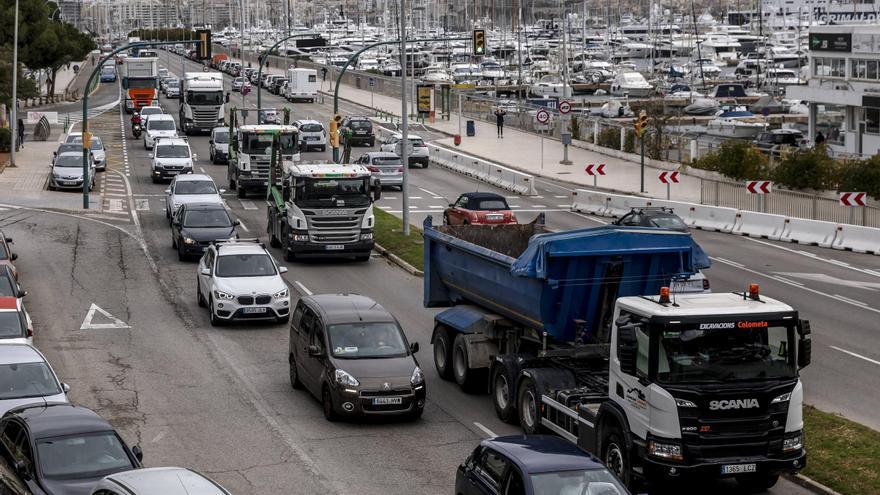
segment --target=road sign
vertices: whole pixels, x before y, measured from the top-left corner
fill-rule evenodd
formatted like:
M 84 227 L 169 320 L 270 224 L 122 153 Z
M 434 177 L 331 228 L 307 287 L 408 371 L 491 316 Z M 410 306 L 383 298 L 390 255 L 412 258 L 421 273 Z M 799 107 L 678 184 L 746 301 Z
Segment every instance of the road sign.
M 547 110 L 543 109 L 537 111 L 536 115 L 536 119 L 539 123 L 544 124 L 550 121 L 550 114 Z
M 842 192 L 839 197 L 839 201 L 841 205 L 846 206 L 865 206 L 865 202 L 866 192 Z
M 368 86 L 370 87 L 374 87 L 375 85 L 375 80 L 373 77 L 369 77 L 368 80 Z
M 659 173 L 659 179 L 661 183 L 665 184 L 676 183 L 680 183 L 678 178 L 679 172 L 677 171 L 663 171 Z
M 591 176 L 602 175 L 606 175 L 604 171 L 605 164 L 603 163 L 597 165 L 592 163 L 587 165 L 585 169 L 586 173 Z
M 758 180 L 754 181 L 747 181 L 746 186 L 748 193 L 753 194 L 767 194 L 771 193 L 772 189 L 772 182 L 765 180 Z
M 567 101 L 563 101 L 558 103 L 558 109 L 561 114 L 566 114 L 570 113 L 572 109 L 572 104 Z
M 245 81 L 242 86 L 241 91 L 241 92 L 243 96 L 247 96 L 249 93 L 251 89 L 251 84 L 247 81 Z

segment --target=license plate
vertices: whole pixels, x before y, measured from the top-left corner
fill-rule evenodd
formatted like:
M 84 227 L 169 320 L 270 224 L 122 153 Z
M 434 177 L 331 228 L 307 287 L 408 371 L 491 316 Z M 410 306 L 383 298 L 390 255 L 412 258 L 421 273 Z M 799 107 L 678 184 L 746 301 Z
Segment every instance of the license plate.
M 756 464 L 752 463 L 750 464 L 742 464 L 722 465 L 721 470 L 721 474 L 731 474 L 752 473 L 756 472 Z
M 383 175 L 395 175 L 399 173 L 395 170 L 385 170 L 380 172 Z
M 326 245 L 325 248 L 325 250 L 344 250 L 344 245 Z
M 243 308 L 243 313 L 246 314 L 253 314 L 266 313 L 267 309 L 268 308 L 261 307 L 257 307 L 255 308 Z
M 373 399 L 373 405 L 393 405 L 398 404 L 396 405 L 402 404 L 402 397 L 377 397 Z

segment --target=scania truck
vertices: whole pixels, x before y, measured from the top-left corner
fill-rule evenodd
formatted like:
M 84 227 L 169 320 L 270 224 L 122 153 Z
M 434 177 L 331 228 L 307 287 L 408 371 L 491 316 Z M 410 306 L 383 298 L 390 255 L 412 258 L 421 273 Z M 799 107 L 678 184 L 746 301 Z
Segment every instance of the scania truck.
M 124 59 L 122 82 L 122 87 L 125 92 L 124 108 L 127 114 L 145 107 L 158 104 L 158 59 L 154 57 L 128 57 Z
M 499 419 L 519 423 L 526 434 L 551 431 L 599 457 L 621 480 L 630 485 L 700 478 L 735 478 L 743 492 L 762 491 L 774 484 L 781 473 L 796 473 L 806 465 L 802 411 L 804 394 L 798 371 L 809 364 L 811 354 L 810 325 L 789 305 L 762 295 L 757 284 L 737 293 L 675 294 L 668 286 L 709 265 L 708 259 L 689 234 L 653 228 L 609 226 L 548 234 L 541 223 L 504 226 L 433 226 L 430 216 L 424 223 L 424 306 L 429 307 L 453 306 L 436 315 L 432 340 L 435 365 L 439 375 L 474 390 L 488 390 Z
M 227 175 L 230 189 L 236 190 L 239 198 L 245 198 L 248 192 L 266 192 L 269 185 L 270 175 L 270 166 L 273 140 L 277 134 L 281 161 L 297 162 L 300 156 L 298 127 L 291 125 L 243 125 L 235 127 L 236 118 L 232 118 L 230 126 L 231 134 Z
M 227 100 L 223 90 L 223 75 L 218 72 L 189 72 L 184 74 L 179 91 L 179 124 L 181 131 L 188 135 L 196 132 L 209 133 L 216 127 L 224 125 L 226 112 L 225 105 Z

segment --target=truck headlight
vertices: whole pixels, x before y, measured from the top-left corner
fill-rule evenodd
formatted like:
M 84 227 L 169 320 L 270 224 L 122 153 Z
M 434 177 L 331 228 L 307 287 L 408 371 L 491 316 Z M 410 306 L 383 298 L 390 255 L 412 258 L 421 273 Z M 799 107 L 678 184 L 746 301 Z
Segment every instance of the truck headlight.
M 420 385 L 420 384 L 424 383 L 424 376 L 420 368 L 417 365 L 413 371 L 410 382 L 414 386 Z
M 230 294 L 217 290 L 214 291 L 214 296 L 218 299 L 230 300 L 234 299 L 234 296 Z
M 294 241 L 301 242 L 305 242 L 309 240 L 309 235 L 307 234 L 293 234 L 292 237 Z
M 675 400 L 677 407 L 681 407 L 694 408 L 699 407 L 693 402 L 688 400 L 677 398 Z
M 775 404 L 784 402 L 788 402 L 790 400 L 791 394 L 790 392 L 780 395 L 772 400 L 770 404 Z
M 284 289 L 273 294 L 274 299 L 280 299 L 287 298 L 289 294 L 288 288 L 284 288 Z
M 344 370 L 338 369 L 335 372 L 335 378 L 336 382 L 343 386 L 350 387 L 355 387 L 359 386 L 358 380 Z
M 790 452 L 797 451 L 803 448 L 803 431 L 798 431 L 783 440 L 783 452 L 787 453 Z
M 682 461 L 683 459 L 681 444 L 661 442 L 654 440 L 649 440 L 647 446 L 647 451 L 649 455 L 660 458 L 678 461 Z
M 372 240 L 373 238 L 373 232 L 371 231 L 369 232 L 365 232 L 361 233 L 361 237 L 360 235 L 361 240 Z

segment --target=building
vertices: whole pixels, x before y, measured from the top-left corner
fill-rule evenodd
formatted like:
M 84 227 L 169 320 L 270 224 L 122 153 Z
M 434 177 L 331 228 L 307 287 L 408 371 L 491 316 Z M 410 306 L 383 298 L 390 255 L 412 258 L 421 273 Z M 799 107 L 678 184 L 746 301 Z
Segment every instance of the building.
M 813 140 L 820 131 L 825 137 L 828 147 L 837 152 L 855 155 L 873 156 L 880 151 L 880 25 L 867 25 L 840 25 L 812 27 L 809 33 L 809 78 L 807 86 L 792 86 L 787 89 L 787 98 L 809 101 L 809 133 Z
M 60 13 L 61 20 L 72 24 L 78 28 L 82 28 L 82 19 L 81 15 L 82 9 L 82 0 L 63 0 L 57 3 Z

